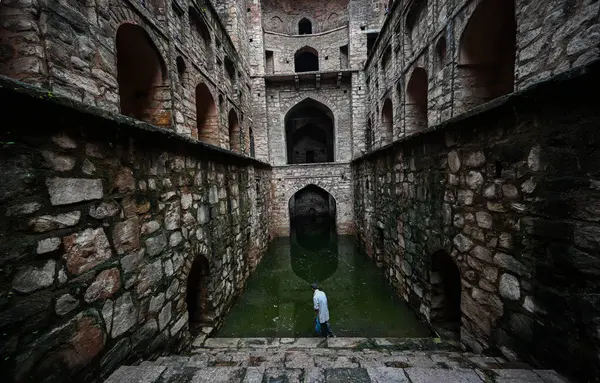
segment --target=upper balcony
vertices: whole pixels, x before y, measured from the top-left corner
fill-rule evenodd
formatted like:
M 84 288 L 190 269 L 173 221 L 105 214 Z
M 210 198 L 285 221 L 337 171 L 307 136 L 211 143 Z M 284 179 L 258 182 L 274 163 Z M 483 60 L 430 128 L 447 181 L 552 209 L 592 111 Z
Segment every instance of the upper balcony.
M 292 35 L 268 31 L 264 31 L 265 61 L 265 75 L 271 75 L 310 72 L 323 72 L 344 70 L 348 69 L 348 24 L 324 32 L 313 34 L 304 34 Z

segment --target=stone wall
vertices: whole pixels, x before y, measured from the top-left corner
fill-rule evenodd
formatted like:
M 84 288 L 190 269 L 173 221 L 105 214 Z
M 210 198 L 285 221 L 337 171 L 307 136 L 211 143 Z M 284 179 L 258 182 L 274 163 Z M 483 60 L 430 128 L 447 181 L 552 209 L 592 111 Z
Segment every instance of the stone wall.
M 337 28 L 345 25 L 348 21 L 348 11 L 347 13 L 348 0 L 333 0 L 325 2 L 316 2 L 312 0 L 265 0 L 261 1 L 263 10 L 263 26 L 266 31 L 276 32 L 291 35 L 295 35 L 299 34 L 298 25 L 299 21 L 304 18 L 308 19 L 312 25 L 312 33 L 317 33 Z
M 447 252 L 458 267 L 461 277 L 461 342 L 469 348 L 478 351 L 499 349 L 509 358 L 521 357 L 530 362 L 557 369 L 586 381 L 595 381 L 599 375 L 600 339 L 598 335 L 600 258 L 599 191 L 599 136 L 600 116 L 595 100 L 588 97 L 600 83 L 600 63 L 596 62 L 532 87 L 524 92 L 502 98 L 475 113 L 463 116 L 401 140 L 391 145 L 353 161 L 354 210 L 357 233 L 367 252 L 385 268 L 386 276 L 399 294 L 426 320 L 430 321 L 432 310 L 441 302 L 433 293 L 434 277 L 431 271 L 431 257 L 437 251 Z
M 273 55 L 273 73 L 294 73 L 295 53 L 306 46 L 317 50 L 320 71 L 333 71 L 348 68 L 348 28 L 344 26 L 342 27 L 318 34 L 293 36 L 269 32 L 264 32 L 264 42 L 265 50 L 271 51 Z M 345 60 L 342 59 L 343 46 L 346 49 Z
M 351 157 L 352 135 L 352 116 L 349 112 L 351 105 L 351 96 L 348 82 L 346 78 L 338 87 L 335 81 L 322 82 L 319 89 L 312 83 L 303 83 L 298 90 L 290 87 L 288 83 L 275 83 L 268 86 L 266 95 L 267 105 L 267 120 L 269 136 L 269 155 L 271 163 L 275 165 L 282 165 L 287 163 L 287 150 L 285 138 L 285 118 L 290 109 L 299 103 L 307 99 L 315 100 L 333 113 L 334 121 L 334 161 L 349 161 Z
M 353 218 L 351 171 L 349 163 L 323 163 L 319 164 L 308 164 L 273 167 L 273 188 L 272 215 L 271 219 L 273 236 L 288 236 L 290 232 L 289 201 L 294 194 L 308 185 L 314 185 L 324 190 L 334 197 L 336 205 L 336 231 L 342 235 L 350 235 L 354 233 Z
M 506 56 L 513 65 L 509 72 L 491 76 L 490 83 L 504 76 L 513 90 L 520 90 L 559 73 L 591 61 L 600 56 L 600 33 L 600 4 L 596 1 L 534 1 L 520 0 L 508 2 L 493 0 L 424 1 L 415 2 L 394 0 L 391 13 L 386 17 L 373 52 L 366 65 L 368 95 L 366 103 L 368 107 L 367 115 L 372 121 L 375 134 L 375 148 L 380 147 L 402 136 L 445 121 L 495 97 L 486 93 L 485 86 L 493 88 L 493 84 L 479 84 L 477 78 L 485 69 L 485 60 L 498 52 L 511 34 L 505 31 L 493 36 L 494 22 L 500 18 L 500 12 L 515 13 L 507 18 L 516 24 L 507 28 L 514 31 L 514 44 Z M 393 137 L 387 137 L 382 121 L 383 103 L 389 98 L 393 104 Z M 422 120 L 418 115 L 414 93 L 425 93 L 425 111 Z M 471 28 L 480 30 L 471 34 L 477 41 L 467 41 L 465 30 L 472 20 Z M 411 79 L 420 71 L 427 77 L 422 86 L 416 80 L 411 87 Z M 477 72 L 474 58 L 468 56 L 479 56 L 481 62 L 477 63 L 483 70 Z M 361 136 L 353 139 L 364 141 L 365 123 Z M 483 9 L 490 5 L 496 9 Z
M 0 59 L 0 73 L 32 84 L 42 86 L 52 92 L 110 111 L 121 112 L 123 97 L 120 84 L 125 76 L 119 73 L 117 38 L 122 26 L 132 25 L 141 26 L 149 41 L 149 49 L 154 51 L 160 64 L 157 91 L 150 96 L 156 104 L 156 114 L 150 122 L 175 131 L 183 135 L 196 138 L 201 121 L 197 121 L 196 88 L 201 83 L 208 87 L 212 101 L 216 104 L 218 133 L 212 144 L 229 149 L 228 113 L 234 109 L 240 120 L 244 154 L 249 152 L 248 135 L 251 120 L 243 116 L 251 117 L 248 58 L 238 52 L 209 0 L 197 2 L 178 0 L 167 2 L 162 0 L 141 2 L 122 0 L 116 2 L 100 1 L 90 4 L 52 0 L 31 2 L 5 1 L 0 4 L 0 17 L 5 21 L 0 28 L 0 45 L 4 53 Z M 147 68 L 147 59 L 134 62 L 141 74 Z M 206 29 L 204 37 L 193 21 L 192 13 Z M 245 14 L 235 18 L 235 28 L 245 24 Z M 233 75 L 229 74 L 225 67 L 228 61 L 233 62 Z M 246 45 L 240 43 L 242 53 L 247 53 Z M 206 97 L 199 103 L 209 103 Z M 241 13 L 237 7 L 233 15 Z M 246 34 L 240 37 L 246 43 Z
M 258 262 L 268 243 L 270 227 L 271 170 L 267 164 L 182 137 L 166 130 L 74 102 L 62 97 L 2 79 L 0 86 L 0 99 L 4 108 L 0 147 L 0 168 L 4 181 L 0 186 L 0 271 L 2 275 L 0 294 L 0 369 L 4 378 L 17 382 L 100 381 L 119 365 L 168 352 L 178 352 L 189 346 L 188 279 L 194 260 L 205 260 L 209 269 L 202 282 L 203 331 L 209 333 L 220 326 L 233 301 L 243 290 L 246 279 Z

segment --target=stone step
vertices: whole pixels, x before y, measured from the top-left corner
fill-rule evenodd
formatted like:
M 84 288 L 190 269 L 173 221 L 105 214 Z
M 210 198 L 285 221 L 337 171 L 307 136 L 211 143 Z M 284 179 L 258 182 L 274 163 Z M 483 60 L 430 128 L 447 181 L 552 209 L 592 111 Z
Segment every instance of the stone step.
M 174 356 L 160 357 L 154 361 L 143 361 L 141 366 L 193 367 L 197 368 L 228 367 L 292 368 L 308 369 L 313 368 L 375 368 L 388 367 L 397 368 L 420 367 L 424 368 L 495 369 L 532 369 L 527 364 L 511 362 L 499 357 L 484 356 L 467 353 L 443 351 L 398 351 L 381 349 L 377 350 L 361 350 L 316 348 L 312 349 L 219 349 L 201 350 L 190 356 Z
M 430 337 L 426 338 L 369 338 L 349 337 L 331 338 L 325 339 L 320 337 L 306 338 L 206 338 L 202 336 L 195 339 L 192 345 L 194 351 L 201 349 L 223 349 L 272 348 L 286 349 L 295 348 L 323 348 L 346 349 L 378 349 L 411 350 L 415 351 L 422 350 L 459 350 L 458 344 L 450 341 Z
M 486 370 L 458 368 L 430 368 L 418 367 L 396 368 L 392 367 L 350 368 L 343 367 L 323 368 L 316 367 L 303 369 L 297 368 L 224 367 L 198 368 L 192 367 L 145 366 L 122 366 L 104 383 L 267 383 L 406 383 L 485 383 L 489 382 L 504 383 L 569 383 L 566 379 L 561 377 L 553 371 L 547 370 L 509 369 L 492 369 Z

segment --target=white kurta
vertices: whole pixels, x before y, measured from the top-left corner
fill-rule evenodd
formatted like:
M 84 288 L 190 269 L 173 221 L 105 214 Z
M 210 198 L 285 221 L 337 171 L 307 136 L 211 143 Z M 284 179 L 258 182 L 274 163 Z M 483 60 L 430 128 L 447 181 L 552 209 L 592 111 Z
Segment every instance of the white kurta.
M 319 319 L 320 323 L 324 323 L 330 320 L 327 299 L 325 293 L 317 289 L 314 293 L 313 297 L 314 309 L 319 311 Z

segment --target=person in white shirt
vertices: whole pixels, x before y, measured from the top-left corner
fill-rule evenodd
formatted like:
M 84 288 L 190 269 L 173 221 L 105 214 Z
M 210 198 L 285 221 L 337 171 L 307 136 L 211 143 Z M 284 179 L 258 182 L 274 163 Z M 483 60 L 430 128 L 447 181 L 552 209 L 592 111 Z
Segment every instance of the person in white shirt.
M 330 318 L 329 315 L 328 304 L 326 294 L 322 291 L 318 289 L 317 283 L 313 283 L 311 286 L 314 292 L 313 297 L 314 310 L 320 322 L 322 335 L 326 337 L 336 337 L 331 330 L 329 323 Z

